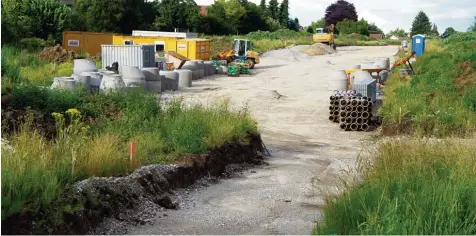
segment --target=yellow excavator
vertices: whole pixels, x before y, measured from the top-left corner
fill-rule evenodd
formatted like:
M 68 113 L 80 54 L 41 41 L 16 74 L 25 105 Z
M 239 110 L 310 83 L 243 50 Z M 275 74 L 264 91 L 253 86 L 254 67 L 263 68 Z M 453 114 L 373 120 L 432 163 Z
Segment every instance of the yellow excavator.
M 221 51 L 212 59 L 221 60 L 225 60 L 230 63 L 238 59 L 243 61 L 247 64 L 250 69 L 254 69 L 255 65 L 260 63 L 259 53 L 251 50 L 252 46 L 251 41 L 244 39 L 234 39 L 233 49 Z
M 322 43 L 328 45 L 335 50 L 336 49 L 335 40 L 334 30 L 335 28 L 334 24 L 331 24 L 330 26 L 323 28 L 317 28 L 316 30 L 316 34 L 313 35 L 313 41 L 317 43 Z

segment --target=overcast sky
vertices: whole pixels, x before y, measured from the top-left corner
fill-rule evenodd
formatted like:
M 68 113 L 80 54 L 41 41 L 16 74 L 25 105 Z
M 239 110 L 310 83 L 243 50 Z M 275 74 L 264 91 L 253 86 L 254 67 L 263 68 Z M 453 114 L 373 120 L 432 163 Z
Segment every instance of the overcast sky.
M 466 31 L 469 26 L 474 22 L 474 16 L 476 16 L 476 0 L 381 0 L 350 0 L 356 7 L 359 18 L 363 18 L 370 22 L 374 22 L 378 26 L 386 33 L 398 27 L 405 29 L 407 32 L 411 28 L 411 24 L 418 11 L 423 10 L 428 16 L 431 22 L 436 23 L 441 34 L 448 27 L 452 27 L 458 31 Z M 306 26 L 324 16 L 325 10 L 327 6 L 337 0 L 289 0 L 290 4 L 290 14 L 292 18 L 297 17 L 300 21 L 301 25 Z M 211 5 L 215 0 L 194 0 L 200 5 Z M 249 0 L 258 4 L 260 0 Z

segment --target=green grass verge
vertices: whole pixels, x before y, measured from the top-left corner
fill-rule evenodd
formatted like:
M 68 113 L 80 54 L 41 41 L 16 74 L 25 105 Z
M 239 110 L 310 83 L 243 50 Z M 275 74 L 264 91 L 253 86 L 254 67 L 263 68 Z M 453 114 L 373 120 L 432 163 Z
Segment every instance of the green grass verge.
M 372 157 L 372 163 L 363 163 L 364 177 L 365 182 L 349 189 L 342 195 L 330 197 L 324 211 L 324 220 L 314 229 L 313 234 L 374 235 L 418 235 L 451 234 L 457 235 L 470 234 L 476 234 L 476 173 L 476 149 L 475 140 L 457 141 L 446 140 L 438 143 L 430 143 L 424 140 L 412 139 L 390 140 L 382 143 Z
M 472 134 L 476 129 L 476 51 L 471 49 L 476 48 L 476 40 L 464 40 L 456 41 L 451 37 L 445 41 L 430 41 L 427 45 L 427 49 L 424 56 L 417 58 L 417 62 L 413 64 L 416 74 L 413 76 L 402 78 L 398 75 L 398 70 L 394 71 L 385 87 L 385 101 L 379 112 L 384 118 L 384 126 L 393 129 L 398 133 L 413 133 L 417 135 L 433 135 L 441 137 L 451 135 L 463 135 Z M 464 33 L 471 35 L 475 33 Z

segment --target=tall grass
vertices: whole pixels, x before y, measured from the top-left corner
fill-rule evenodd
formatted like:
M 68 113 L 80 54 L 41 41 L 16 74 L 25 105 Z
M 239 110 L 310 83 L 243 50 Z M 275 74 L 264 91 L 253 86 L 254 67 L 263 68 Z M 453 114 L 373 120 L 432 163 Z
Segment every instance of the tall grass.
M 392 126 L 400 133 L 412 132 L 418 135 L 433 135 L 441 137 L 448 135 L 463 135 L 472 134 L 476 129 L 476 55 L 476 51 L 471 49 L 476 48 L 476 41 L 472 40 L 467 41 L 463 40 L 457 42 L 444 45 L 439 41 L 430 42 L 424 56 L 418 58 L 414 66 L 416 72 L 414 76 L 402 78 L 395 71 L 391 76 L 385 88 L 385 101 L 379 113 L 384 117 L 384 126 Z M 450 42 L 455 40 L 449 38 Z
M 319 223 L 313 234 L 369 234 L 373 235 L 388 234 L 400 235 L 405 234 L 417 234 L 421 235 L 438 234 L 476 234 L 476 177 L 476 149 L 475 140 L 454 140 L 432 141 L 417 139 L 392 139 L 380 144 L 378 149 L 375 153 L 371 163 L 362 162 L 365 182 L 347 190 L 343 195 L 330 197 L 324 211 L 324 222 Z
M 75 92 L 65 92 L 43 89 L 29 85 L 14 86 L 13 98 L 9 108 L 19 109 L 26 106 L 55 118 L 58 136 L 52 141 L 48 141 L 31 128 L 32 117 L 15 134 L 1 136 L 9 141 L 14 153 L 2 147 L 2 219 L 18 213 L 36 213 L 40 210 L 49 209 L 68 185 L 76 181 L 93 176 L 114 176 L 123 175 L 142 165 L 157 163 L 168 163 L 187 153 L 201 154 L 212 148 L 218 147 L 227 142 L 249 143 L 249 136 L 258 133 L 256 124 L 246 111 L 231 111 L 226 102 L 209 107 L 194 105 L 186 108 L 179 99 L 160 107 L 154 95 L 138 91 L 92 95 L 88 95 L 79 91 Z M 136 151 L 133 163 L 129 162 L 129 143 L 132 141 L 136 143 Z

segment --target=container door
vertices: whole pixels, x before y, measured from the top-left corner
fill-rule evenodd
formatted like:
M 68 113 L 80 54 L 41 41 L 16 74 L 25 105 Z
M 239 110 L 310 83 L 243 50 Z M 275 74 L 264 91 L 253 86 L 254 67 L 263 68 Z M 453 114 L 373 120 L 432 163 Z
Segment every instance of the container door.
M 144 45 L 140 47 L 142 47 L 143 55 L 143 68 L 146 67 L 154 67 L 155 65 L 155 49 L 153 45 Z

